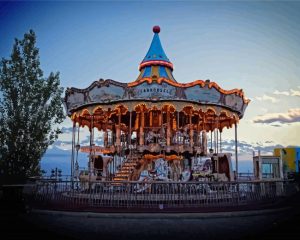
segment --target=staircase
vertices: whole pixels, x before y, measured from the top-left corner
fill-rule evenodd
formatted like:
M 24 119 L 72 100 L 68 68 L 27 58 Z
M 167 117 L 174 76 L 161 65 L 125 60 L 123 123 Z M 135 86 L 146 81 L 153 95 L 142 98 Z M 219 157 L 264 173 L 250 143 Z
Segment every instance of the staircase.
M 137 155 L 133 154 L 130 158 L 129 155 L 126 161 L 125 161 L 121 167 L 121 169 L 117 172 L 116 173 L 114 177 L 113 176 L 113 181 L 118 182 L 131 180 L 129 179 L 131 175 L 131 174 L 136 166 L 139 159 Z

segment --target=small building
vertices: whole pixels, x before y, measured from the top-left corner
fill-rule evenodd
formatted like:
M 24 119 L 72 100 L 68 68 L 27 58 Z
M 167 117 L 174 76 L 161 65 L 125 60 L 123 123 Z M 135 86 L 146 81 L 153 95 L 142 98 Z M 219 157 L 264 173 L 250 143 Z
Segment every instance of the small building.
M 261 155 L 259 150 L 257 157 L 254 152 L 253 155 L 253 170 L 255 179 L 260 180 L 266 180 L 283 179 L 283 172 L 282 161 L 281 156 L 265 155 Z
M 287 148 L 275 148 L 274 151 L 274 156 L 281 156 L 283 161 L 283 170 L 284 174 L 288 175 L 291 173 L 299 173 L 300 171 L 300 147 L 289 147 Z

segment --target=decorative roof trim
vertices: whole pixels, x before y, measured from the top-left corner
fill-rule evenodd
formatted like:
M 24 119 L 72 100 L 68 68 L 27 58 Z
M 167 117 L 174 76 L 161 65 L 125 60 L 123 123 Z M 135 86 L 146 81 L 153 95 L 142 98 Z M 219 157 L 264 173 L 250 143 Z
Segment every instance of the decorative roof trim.
M 95 87 L 98 87 L 109 86 L 110 84 L 121 87 L 125 89 L 127 87 L 127 83 L 123 83 L 109 79 L 103 80 L 105 79 L 99 79 L 98 81 L 94 81 L 89 87 L 82 89 L 71 87 L 72 88 L 67 88 L 65 92 L 65 102 L 69 95 L 75 93 L 73 92 L 84 93 L 88 91 L 89 91 Z
M 173 71 L 173 64 L 169 62 L 158 60 L 150 60 L 152 61 L 148 61 L 142 62 L 139 66 L 139 71 L 143 68 L 147 66 L 157 65 L 164 66 L 171 68 Z
M 82 89 L 71 87 L 72 88 L 67 88 L 66 92 L 70 91 L 83 92 L 85 92 L 92 89 L 96 86 L 101 86 L 99 87 L 105 86 L 111 84 L 121 87 L 125 88 L 127 87 L 127 83 L 124 83 L 120 82 L 110 79 L 105 79 L 107 80 L 101 79 L 97 80 L 99 81 L 94 81 L 89 87 Z
M 143 78 L 139 80 L 129 83 L 128 82 L 128 87 L 133 87 L 143 83 L 146 82 L 149 84 L 153 84 L 151 83 L 156 82 L 160 85 L 163 81 L 175 87 L 183 88 L 187 88 L 192 87 L 196 85 L 200 85 L 202 88 L 206 86 L 207 85 L 209 89 L 213 87 L 217 90 L 222 93 L 226 95 L 233 94 L 235 94 L 243 98 L 243 102 L 247 105 L 250 101 L 250 99 L 246 99 L 244 93 L 242 89 L 238 89 L 226 90 L 222 89 L 218 84 L 214 82 L 210 82 L 209 80 L 203 81 L 205 80 L 196 80 L 192 82 L 188 83 L 178 83 L 165 78 L 159 78 L 156 80 L 151 79 L 153 78 Z

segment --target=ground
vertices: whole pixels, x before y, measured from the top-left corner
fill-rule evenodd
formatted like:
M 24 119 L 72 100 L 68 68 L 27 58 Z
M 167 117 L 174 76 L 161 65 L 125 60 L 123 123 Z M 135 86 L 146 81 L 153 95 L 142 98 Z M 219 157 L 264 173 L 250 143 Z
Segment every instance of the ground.
M 11 214 L 1 214 L 1 234 L 7 236 L 5 239 L 87 239 L 191 239 L 265 239 L 298 239 L 297 235 L 298 230 L 294 225 L 300 222 L 299 208 L 266 211 L 263 210 L 240 214 L 236 213 L 227 213 L 216 215 L 206 214 L 202 215 L 184 214 L 175 213 L 171 216 L 167 214 L 96 214 L 96 215 L 84 213 L 75 214 L 71 213 L 66 214 L 49 212 L 47 214 L 38 212 Z
M 241 239 L 245 240 L 256 239 L 262 240 L 271 239 L 298 239 L 298 229 L 296 225 L 300 223 L 300 193 L 298 192 L 293 198 L 289 199 L 275 209 L 269 209 L 238 212 L 206 213 L 81 213 L 45 211 L 41 211 L 26 209 L 23 205 L 16 201 L 1 201 L 0 208 L 1 213 L 0 218 L 1 223 L 0 228 L 1 235 L 8 239 L 92 239 L 137 239 L 141 240 L 152 239 L 158 240 L 159 239 L 197 239 L 201 240 L 210 239 Z

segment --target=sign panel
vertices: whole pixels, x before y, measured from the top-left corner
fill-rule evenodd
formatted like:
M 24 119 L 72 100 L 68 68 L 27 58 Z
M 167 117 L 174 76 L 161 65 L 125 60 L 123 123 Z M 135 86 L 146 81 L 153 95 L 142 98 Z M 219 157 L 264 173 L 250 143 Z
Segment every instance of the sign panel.
M 104 86 L 98 87 L 100 86 L 95 86 L 89 93 L 89 100 L 95 102 L 97 102 L 107 100 L 115 100 L 122 99 L 123 96 L 125 91 L 124 90 L 122 87 L 116 86 L 111 84 L 108 86 Z
M 206 86 L 203 88 L 198 85 L 195 85 L 195 86 L 188 88 L 185 89 L 185 94 L 187 98 L 187 100 L 190 100 L 199 102 L 218 103 L 220 102 L 221 94 L 221 93 L 214 88 L 209 88 Z
M 155 83 L 152 83 L 150 86 L 148 83 L 144 83 L 140 85 L 139 85 L 134 88 L 133 97 L 135 98 L 156 99 L 154 98 L 161 99 L 171 99 L 176 97 L 176 87 L 170 85 L 166 83 L 159 84 Z

